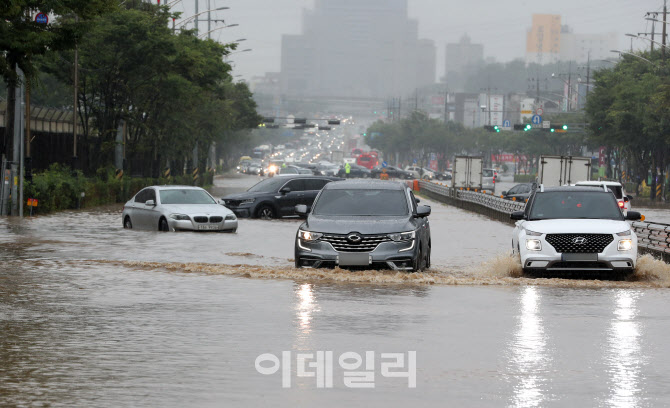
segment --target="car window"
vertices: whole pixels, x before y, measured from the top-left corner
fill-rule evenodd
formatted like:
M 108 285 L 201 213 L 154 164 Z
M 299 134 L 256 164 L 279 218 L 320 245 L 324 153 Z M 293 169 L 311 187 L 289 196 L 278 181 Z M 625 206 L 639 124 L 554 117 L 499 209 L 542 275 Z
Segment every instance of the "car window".
M 298 170 L 294 168 L 290 167 L 286 168 L 282 168 L 280 171 L 281 174 L 298 174 Z
M 414 194 L 410 190 L 410 194 L 412 201 L 411 199 L 412 207 L 412 211 L 415 212 L 417 211 L 417 207 L 418 205 L 417 200 Z
M 327 189 L 322 191 L 313 211 L 314 214 L 323 215 L 360 216 L 403 216 L 408 214 L 407 199 L 404 191 L 400 190 L 354 189 L 349 190 L 341 189 Z
M 623 190 L 621 186 L 614 186 L 610 185 L 612 186 L 608 186 L 608 189 L 613 192 L 615 196 L 617 199 L 621 199 L 623 198 L 623 194 L 622 190 Z
M 304 191 L 305 189 L 305 180 L 303 179 L 296 179 L 289 181 L 283 188 L 290 188 L 292 192 L 299 191 Z
M 493 171 L 490 169 L 483 169 L 482 175 L 484 176 L 482 177 L 493 177 Z
M 160 191 L 161 204 L 167 205 L 168 204 L 216 204 L 216 202 L 208 193 L 203 190 L 195 189 L 167 189 Z
M 540 194 L 536 194 L 529 215 L 529 220 L 556 219 L 600 219 L 623 220 L 622 215 L 616 201 L 612 195 L 598 192 L 564 191 L 554 191 Z
M 530 187 L 526 185 L 521 185 L 520 187 L 519 185 L 519 190 L 518 194 L 525 194 L 530 192 Z
M 517 185 L 517 186 L 512 187 L 508 192 L 507 194 L 509 195 L 518 194 L 516 193 L 520 191 L 520 186 Z
M 150 199 L 150 193 L 154 190 L 150 188 L 148 188 L 141 190 L 135 197 L 135 202 L 140 203 L 146 203 L 146 201 Z M 155 198 L 155 191 L 154 193 L 154 200 Z
M 321 190 L 327 183 L 330 180 L 322 179 L 315 178 L 313 179 L 308 179 L 304 180 L 305 185 L 304 189 L 307 191 Z
M 258 192 L 273 193 L 278 191 L 281 186 L 283 186 L 286 180 L 280 177 L 278 178 L 270 178 L 262 181 L 253 186 L 246 191 L 251 192 Z

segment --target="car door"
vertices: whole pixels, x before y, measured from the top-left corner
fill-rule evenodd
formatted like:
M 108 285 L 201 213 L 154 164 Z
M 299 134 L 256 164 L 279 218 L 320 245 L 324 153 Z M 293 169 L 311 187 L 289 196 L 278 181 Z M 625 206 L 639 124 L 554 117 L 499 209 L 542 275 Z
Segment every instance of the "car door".
M 520 189 L 520 185 L 516 185 L 506 192 L 508 193 L 505 194 L 505 198 L 510 200 L 517 194 Z
M 156 204 L 156 191 L 152 188 L 146 188 L 139 194 L 141 201 L 137 203 L 135 209 L 136 215 L 135 217 L 141 228 L 146 229 L 158 229 L 157 218 L 156 219 L 155 226 L 153 221 L 155 217 L 156 210 L 156 206 L 146 205 L 146 202 L 152 200 Z M 134 226 L 135 224 L 135 220 L 133 220 Z
M 294 210 L 296 205 L 301 203 L 301 200 L 304 200 L 305 192 L 305 179 L 297 178 L 287 182 L 282 188 L 289 188 L 291 191 L 287 193 L 279 193 L 277 197 L 277 208 L 280 216 L 285 216 L 296 215 Z
M 528 198 L 530 191 L 530 187 L 527 185 L 521 185 L 516 187 L 518 187 L 518 189 L 514 195 L 514 196 L 517 200 L 518 201 L 524 201 Z
M 146 188 L 136 194 L 133 207 L 133 210 L 130 216 L 134 227 L 142 229 L 147 228 L 148 222 L 146 218 L 148 214 L 145 207 L 146 207 L 145 202 L 149 199 L 150 189 Z
M 427 247 L 430 237 L 429 222 L 427 217 L 423 217 L 419 218 L 413 218 L 417 224 L 417 243 L 423 243 Z M 410 202 L 411 206 L 410 210 L 415 216 L 417 213 L 417 209 L 419 204 L 417 199 L 411 190 L 408 189 L 410 197 Z

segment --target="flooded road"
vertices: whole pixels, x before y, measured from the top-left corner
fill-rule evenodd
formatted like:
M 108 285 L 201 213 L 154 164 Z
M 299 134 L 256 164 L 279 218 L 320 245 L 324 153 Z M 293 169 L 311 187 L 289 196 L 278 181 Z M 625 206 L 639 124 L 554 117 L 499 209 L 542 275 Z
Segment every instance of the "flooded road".
M 512 226 L 429 201 L 434 246 L 432 272 L 413 274 L 382 271 L 300 270 L 292 269 L 293 238 L 300 221 L 241 220 L 236 234 L 163 233 L 125 230 L 121 227 L 120 206 L 19 220 L 0 219 L 0 406 L 190 406 L 223 407 L 252 406 L 358 406 L 387 407 L 414 404 L 421 406 L 670 406 L 668 336 L 670 332 L 670 268 L 646 256 L 634 278 L 625 282 L 518 278 L 519 268 L 507 255 Z M 412 351 L 416 351 L 416 388 L 397 372 L 384 370 L 385 353 L 403 353 L 406 372 Z M 246 189 L 254 178 L 219 179 L 212 192 L 217 196 Z M 373 388 L 348 388 L 345 375 L 368 369 Z M 277 372 L 270 374 L 259 372 L 257 361 L 263 355 L 277 357 Z M 346 370 L 352 361 L 341 358 L 354 352 L 366 360 L 359 369 Z M 332 364 L 317 365 L 304 354 L 328 356 L 331 352 Z M 317 381 L 331 367 L 331 385 Z

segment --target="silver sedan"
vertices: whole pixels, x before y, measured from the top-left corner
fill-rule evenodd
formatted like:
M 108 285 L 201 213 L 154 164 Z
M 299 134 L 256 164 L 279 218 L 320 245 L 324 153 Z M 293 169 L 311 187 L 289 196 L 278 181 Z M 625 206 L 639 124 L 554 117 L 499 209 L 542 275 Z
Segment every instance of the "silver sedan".
M 143 189 L 124 205 L 122 216 L 124 228 L 133 228 L 166 231 L 188 230 L 193 231 L 216 231 L 233 232 L 237 230 L 238 222 L 236 217 L 232 211 L 220 204 L 205 190 L 199 187 L 183 186 L 151 186 Z

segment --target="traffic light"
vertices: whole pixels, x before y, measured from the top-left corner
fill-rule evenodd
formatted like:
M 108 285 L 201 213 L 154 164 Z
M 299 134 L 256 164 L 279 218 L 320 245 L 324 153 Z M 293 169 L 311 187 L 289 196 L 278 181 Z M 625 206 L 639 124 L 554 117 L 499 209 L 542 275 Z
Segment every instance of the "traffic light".
M 500 128 L 496 125 L 494 127 L 495 132 L 500 132 Z
M 264 123 L 274 123 L 275 119 L 276 118 L 270 117 L 265 117 L 263 120 Z
M 524 129 L 524 131 L 528 131 L 532 129 L 532 125 L 529 124 L 528 123 Z
M 333 129 L 329 126 L 320 126 L 319 125 L 318 130 L 330 130 Z
M 566 124 L 554 124 L 552 125 L 551 126 L 551 132 L 565 133 L 568 129 L 568 125 Z
M 340 125 L 340 120 L 328 120 L 328 125 Z
M 513 127 L 514 130 L 517 131 L 526 130 L 526 125 L 524 124 L 514 124 Z
M 484 129 L 490 132 L 494 132 L 496 131 L 495 129 L 496 127 L 490 125 L 486 125 L 485 124 Z
M 306 124 L 306 119 L 304 118 L 295 118 L 294 120 L 294 124 Z

